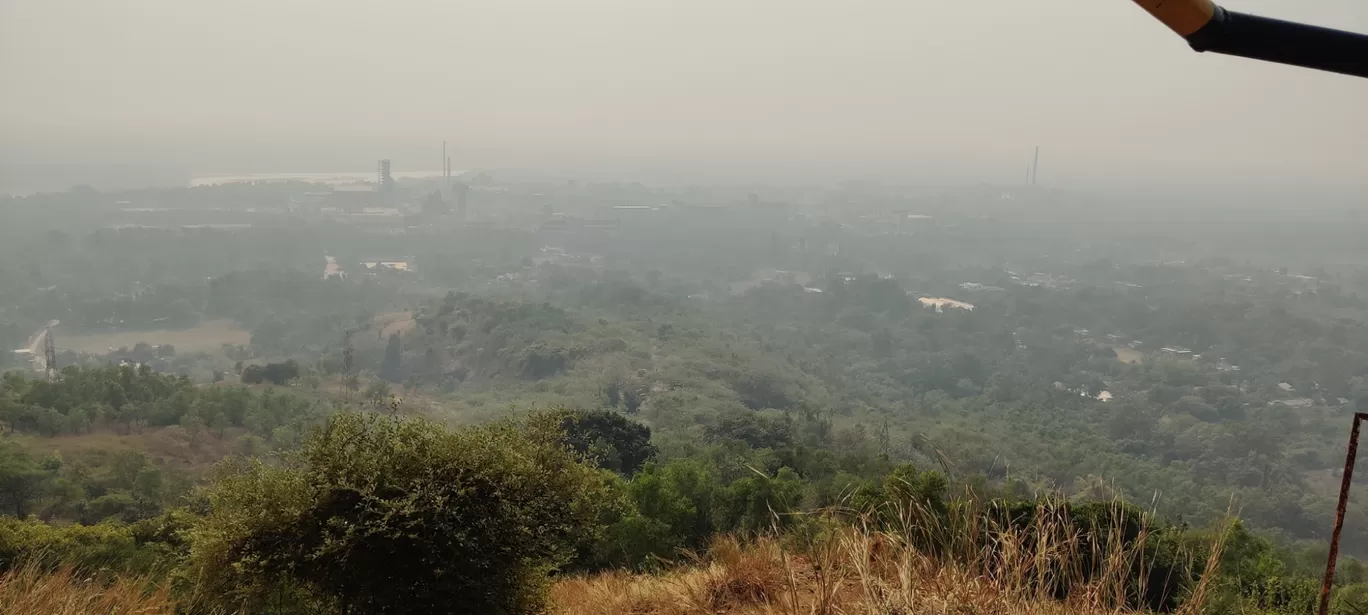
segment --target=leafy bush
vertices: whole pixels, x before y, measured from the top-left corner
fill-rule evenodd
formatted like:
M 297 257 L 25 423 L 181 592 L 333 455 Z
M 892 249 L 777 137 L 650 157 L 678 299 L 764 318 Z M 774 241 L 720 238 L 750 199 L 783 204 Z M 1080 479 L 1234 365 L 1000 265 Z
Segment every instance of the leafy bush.
M 165 552 L 151 544 L 141 544 L 135 538 L 130 526 L 114 523 L 103 523 L 89 526 L 75 525 L 51 525 L 35 520 L 20 520 L 8 517 L 0 517 L 0 570 L 8 570 L 25 563 L 40 565 L 61 565 L 84 571 L 108 570 L 119 571 L 148 571 L 160 564 Z
M 256 461 L 228 463 L 216 483 L 204 493 L 210 510 L 192 532 L 192 575 L 211 581 L 210 591 L 248 611 L 260 610 L 283 595 L 297 604 L 332 605 L 346 612 L 527 612 L 541 603 L 547 572 L 568 561 L 577 539 L 593 531 L 603 484 L 596 470 L 579 462 L 577 454 L 562 444 L 557 417 L 545 415 L 453 432 L 428 422 L 346 413 L 332 418 L 282 467 Z

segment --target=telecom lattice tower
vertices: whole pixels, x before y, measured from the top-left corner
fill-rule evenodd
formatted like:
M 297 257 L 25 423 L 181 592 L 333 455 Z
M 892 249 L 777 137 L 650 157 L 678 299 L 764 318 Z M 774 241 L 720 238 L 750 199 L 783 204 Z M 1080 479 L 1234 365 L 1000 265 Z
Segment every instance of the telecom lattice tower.
M 51 328 L 50 327 L 45 330 L 44 337 L 44 361 L 45 373 L 48 381 L 56 381 L 58 372 L 56 359 L 55 342 Z
M 352 331 L 346 331 L 344 338 L 344 345 L 342 361 L 342 366 L 343 382 L 346 396 L 348 400 L 358 387 L 358 383 L 354 371 L 354 350 L 351 339 Z

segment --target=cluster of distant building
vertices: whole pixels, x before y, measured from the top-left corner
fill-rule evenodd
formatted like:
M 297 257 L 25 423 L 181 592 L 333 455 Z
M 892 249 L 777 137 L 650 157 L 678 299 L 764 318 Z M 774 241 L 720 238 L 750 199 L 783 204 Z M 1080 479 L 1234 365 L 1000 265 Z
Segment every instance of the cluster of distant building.
M 969 311 L 973 311 L 975 307 L 973 304 L 942 297 L 921 297 L 917 299 L 921 305 L 928 307 L 933 307 L 937 313 L 942 313 L 946 308 L 959 309 Z
M 369 275 L 375 275 L 385 273 L 410 273 L 416 271 L 413 257 L 392 257 L 390 258 L 371 258 L 360 261 L 357 265 L 356 271 Z M 325 268 L 323 274 L 324 280 L 333 278 L 344 279 L 348 278 L 348 271 L 339 265 L 334 257 L 327 255 Z
M 1049 273 L 1039 272 L 1024 275 L 1011 271 L 1006 271 L 1009 277 L 1014 283 L 1030 287 L 1059 288 L 1065 288 L 1075 283 L 1075 279 L 1065 276 L 1057 276 Z

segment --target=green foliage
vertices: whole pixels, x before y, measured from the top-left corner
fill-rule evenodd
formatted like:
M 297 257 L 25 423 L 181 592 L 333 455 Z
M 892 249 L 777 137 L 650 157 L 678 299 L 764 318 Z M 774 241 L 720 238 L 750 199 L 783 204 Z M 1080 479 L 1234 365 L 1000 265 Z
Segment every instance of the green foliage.
M 98 450 L 85 453 L 68 460 L 53 455 L 37 460 L 19 445 L 12 442 L 0 442 L 0 505 L 5 506 L 2 513 L 23 519 L 33 516 L 46 520 L 68 520 L 90 525 L 106 521 L 133 522 L 157 515 L 185 489 L 185 478 L 174 470 L 155 467 L 144 453 L 133 451 L 113 452 Z
M 398 382 L 403 379 L 402 366 L 402 344 L 401 339 L 398 333 L 393 333 L 389 337 L 385 350 L 384 361 L 381 366 L 380 371 L 380 377 L 385 380 L 392 382 Z
M 1315 263 L 1315 281 L 1236 259 L 1157 263 L 1192 251 L 1163 227 L 1163 243 L 1112 242 L 1100 227 L 1070 239 L 1073 218 L 1098 212 L 978 208 L 966 215 L 960 201 L 832 187 L 828 196 L 851 207 L 944 208 L 908 242 L 902 217 L 891 231 L 882 213 L 823 224 L 743 206 L 701 216 L 683 203 L 727 195 L 688 194 L 615 237 L 562 240 L 593 257 L 538 252 L 544 236 L 483 228 L 388 236 L 336 228 L 253 229 L 231 234 L 179 228 L 181 212 L 151 214 L 176 229 L 106 229 L 106 195 L 87 189 L 7 201 L 26 223 L 7 226 L 0 273 L 0 340 L 15 349 L 52 317 L 77 331 L 177 327 L 208 318 L 231 319 L 252 330 L 252 344 L 224 349 L 224 364 L 199 365 L 188 350 L 139 344 L 118 354 L 148 368 L 68 368 L 56 383 L 10 375 L 0 385 L 0 422 L 14 438 L 0 444 L 0 512 L 70 524 L 151 523 L 184 492 L 184 477 L 137 454 L 98 452 L 61 458 L 43 453 L 43 437 L 120 435 L 177 437 L 189 450 L 246 431 L 233 450 L 258 457 L 295 445 L 328 407 L 307 392 L 341 371 L 337 344 L 348 331 L 359 331 L 354 373 L 373 383 L 365 397 L 385 399 L 396 382 L 444 420 L 466 424 L 505 414 L 508 406 L 590 409 L 553 413 L 559 443 L 608 471 L 592 473 L 593 513 L 564 549 L 531 562 L 488 564 L 515 579 L 574 556 L 572 566 L 650 568 L 723 532 L 793 531 L 801 514 L 832 506 L 890 528 L 913 508 L 926 517 L 927 551 L 946 550 L 943 530 L 973 505 L 991 502 L 992 522 L 1012 527 L 1059 521 L 1094 532 L 1104 526 L 1130 537 L 1144 521 L 1160 538 L 1149 558 L 1172 575 L 1147 584 L 1168 591 L 1191 581 L 1191 565 L 1178 558 L 1213 536 L 1092 502 L 1129 498 L 1199 525 L 1216 521 L 1232 506 L 1246 518 L 1228 537 L 1216 612 L 1302 613 L 1323 552 L 1298 541 L 1322 541 L 1332 514 L 1338 443 L 1351 411 L 1368 408 L 1368 276 L 1360 266 Z M 227 574 L 224 595 L 312 607 L 367 609 L 342 583 L 377 592 L 336 549 L 355 548 L 377 570 L 384 541 L 402 543 L 409 562 L 435 562 L 396 523 L 447 530 L 449 519 L 398 496 L 440 499 L 469 484 L 443 463 L 472 466 L 477 453 L 499 468 L 524 452 L 421 453 L 428 473 L 360 453 L 364 468 L 334 457 L 240 465 L 212 490 L 242 513 L 211 513 L 239 523 L 214 556 Z M 233 210 L 265 199 L 282 206 L 308 187 L 265 185 L 138 192 L 136 202 Z M 322 280 L 318 274 L 325 248 L 344 264 L 400 249 L 420 257 L 402 288 L 380 276 Z M 244 383 L 303 381 L 290 390 L 199 385 L 156 370 L 211 373 L 239 360 Z M 1362 567 L 1349 560 L 1342 566 L 1335 608 L 1348 613 L 1364 590 Z M 576 187 L 614 202 L 661 200 L 661 192 L 630 184 Z M 1344 541 L 1348 553 L 1364 552 L 1368 531 L 1362 497 L 1355 497 Z M 417 325 L 395 334 L 372 318 L 379 311 L 405 310 Z M 953 297 L 975 302 L 974 311 L 924 309 L 918 297 Z M 523 186 L 481 195 L 510 205 L 548 188 Z M 1070 499 L 1044 519 L 1032 494 L 1057 490 Z M 455 292 L 431 301 L 449 288 L 480 288 L 485 296 Z M 63 366 L 95 362 L 64 351 Z M 286 530 L 312 537 L 286 545 Z
M 599 467 L 630 476 L 655 455 L 657 451 L 650 441 L 650 428 L 632 421 L 618 413 L 610 410 L 585 411 L 562 410 L 554 413 L 560 417 L 559 429 L 565 434 L 565 441 L 571 448 L 595 462 Z
M 0 505 L 5 513 L 21 519 L 27 518 L 39 504 L 49 497 L 55 489 L 52 473 L 35 462 L 27 453 L 12 446 L 0 444 Z
M 392 292 L 381 284 L 371 280 L 348 282 L 336 279 L 322 279 L 314 272 L 263 270 L 259 271 L 235 271 L 209 281 L 205 303 L 205 316 L 211 318 L 229 318 L 252 330 L 252 345 L 254 349 L 275 354 L 294 354 L 304 349 L 319 351 L 336 343 L 344 329 L 369 320 L 376 313 L 395 301 Z
M 887 502 L 904 507 L 916 507 L 939 515 L 947 514 L 948 482 L 942 474 L 934 471 L 920 472 L 912 464 L 904 464 L 897 467 L 883 480 L 883 496 Z
M 137 368 L 125 365 L 87 369 L 71 367 L 63 370 L 61 379 L 54 382 L 25 378 L 14 372 L 8 373 L 0 383 L 0 410 L 5 411 L 1 418 L 12 431 L 52 435 L 83 432 L 101 428 L 112 428 L 126 433 L 141 431 L 147 428 L 183 424 L 187 417 L 193 417 L 202 425 L 216 428 L 243 427 L 257 434 L 268 435 L 278 427 L 310 421 L 321 413 L 318 402 L 296 394 L 225 387 L 197 387 L 186 378 L 160 374 L 145 366 Z M 298 365 L 291 360 L 257 369 L 263 379 L 283 383 L 298 374 Z
M 598 516 L 594 523 L 594 531 L 582 536 L 575 548 L 575 555 L 569 566 L 570 570 L 595 571 L 607 569 L 653 569 L 673 556 L 680 545 L 677 536 L 671 533 L 671 528 L 661 521 L 641 514 L 628 484 L 621 476 L 606 471 L 601 473 L 602 485 L 601 495 L 595 506 Z
M 762 473 L 735 481 L 719 494 L 719 520 L 723 526 L 747 533 L 761 533 L 786 527 L 792 522 L 791 515 L 799 510 L 804 490 L 804 484 L 795 472 L 784 467 L 774 477 Z
M 666 527 L 674 545 L 692 548 L 700 548 L 709 537 L 723 528 L 716 519 L 715 510 L 721 487 L 714 475 L 702 464 L 696 461 L 680 460 L 661 466 L 648 466 L 631 480 L 628 489 L 641 515 Z
M 240 374 L 241 381 L 246 384 L 259 384 L 265 382 L 283 386 L 298 378 L 300 372 L 298 363 L 292 359 L 278 363 L 269 363 L 263 366 L 253 365 L 245 366 Z
M 47 566 L 69 566 L 88 573 L 104 570 L 137 573 L 163 572 L 174 563 L 179 541 L 177 531 L 166 523 L 133 526 L 117 523 L 102 523 L 94 525 L 51 525 L 35 520 L 22 520 L 0 516 L 0 570 L 8 570 L 21 563 L 32 562 Z
M 273 447 L 292 447 L 297 434 L 325 413 L 325 406 L 299 395 L 266 390 L 258 392 L 236 387 L 195 387 L 186 379 L 159 374 L 149 369 L 123 366 L 93 369 L 67 368 L 59 381 L 30 380 L 10 372 L 0 383 L 0 408 L 10 431 L 50 435 L 108 430 L 131 434 L 164 427 L 155 439 L 191 456 L 193 449 L 211 440 L 224 439 L 231 428 L 244 429 L 251 433 L 238 442 L 239 453 L 263 454 Z M 93 449 L 66 458 L 29 452 L 35 445 L 6 437 L 0 441 L 0 514 L 93 524 L 105 521 L 133 522 L 159 515 L 188 491 L 189 477 L 174 466 L 159 465 L 141 451 Z M 35 417 L 50 417 L 49 423 L 37 421 Z
M 505 422 L 453 433 L 427 422 L 353 414 L 336 415 L 283 467 L 257 462 L 230 464 L 205 495 L 210 511 L 193 532 L 193 562 L 202 578 L 213 579 L 218 593 L 245 606 L 259 605 L 282 594 L 280 588 L 306 589 L 312 595 L 353 612 L 427 611 L 438 612 L 524 612 L 539 603 L 545 573 L 570 560 L 574 543 L 593 528 L 602 486 L 594 470 L 579 463 L 574 453 L 562 445 L 558 417 L 536 414 L 519 423 Z

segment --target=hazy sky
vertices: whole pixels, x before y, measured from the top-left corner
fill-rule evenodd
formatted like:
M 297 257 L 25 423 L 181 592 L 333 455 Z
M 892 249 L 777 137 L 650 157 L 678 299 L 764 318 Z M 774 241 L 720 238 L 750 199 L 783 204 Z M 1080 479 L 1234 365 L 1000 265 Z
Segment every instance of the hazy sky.
M 51 0 L 0 0 L 0 134 L 8 160 L 177 161 L 201 171 L 300 170 L 392 157 L 401 168 L 436 168 L 441 139 L 452 140 L 458 166 L 613 164 L 949 170 L 985 181 L 1011 181 L 1023 176 L 1033 145 L 1043 146 L 1042 179 L 1129 178 L 1154 171 L 1241 176 L 1256 175 L 1362 182 L 1368 167 L 1368 80 L 1196 53 L 1128 0 L 781 0 Z M 1368 32 L 1368 3 L 1363 0 L 1229 0 L 1232 9 Z M 431 163 L 412 161 L 420 147 Z

